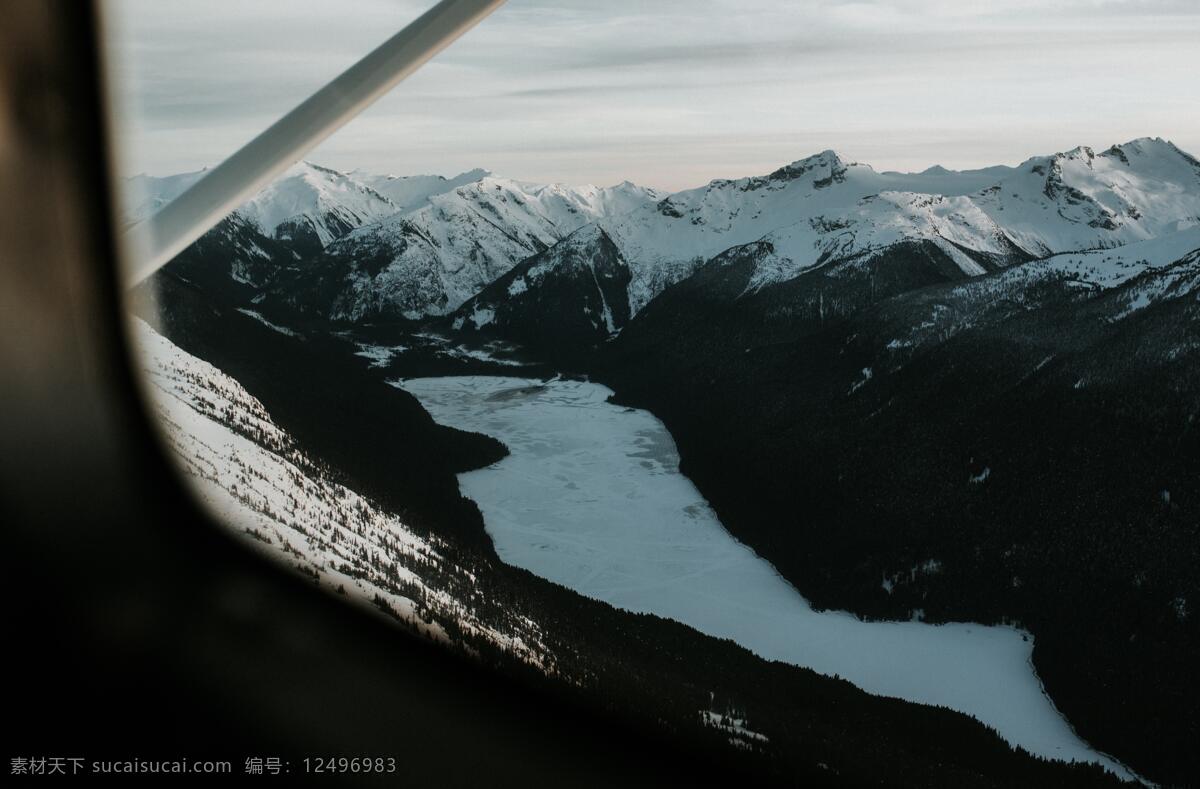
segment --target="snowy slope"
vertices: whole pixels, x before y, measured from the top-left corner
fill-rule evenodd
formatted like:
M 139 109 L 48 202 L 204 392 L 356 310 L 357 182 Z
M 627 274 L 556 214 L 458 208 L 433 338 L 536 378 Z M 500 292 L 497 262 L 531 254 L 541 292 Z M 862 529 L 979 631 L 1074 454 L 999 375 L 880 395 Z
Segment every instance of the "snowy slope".
M 630 271 L 612 240 L 594 223 L 581 228 L 551 248 L 528 258 L 486 287 L 460 307 L 450 319 L 454 331 L 496 333 L 545 354 L 561 348 L 575 348 L 602 342 L 624 326 L 630 317 L 629 291 Z
M 1072 308 L 1102 324 L 1114 324 L 1151 305 L 1200 293 L 1200 225 L 1177 233 L 1116 248 L 1056 255 L 1007 269 L 991 276 L 969 279 L 926 300 L 920 296 L 911 301 L 917 307 L 893 301 L 883 324 L 890 328 L 881 332 L 881 349 L 873 367 L 877 370 L 894 370 L 920 349 L 933 347 L 966 330 L 1005 318 L 1016 304 L 1023 310 L 1034 310 L 1061 291 L 1059 287 L 1042 288 L 1045 284 L 1060 283 L 1073 293 Z M 1165 341 L 1147 338 L 1141 345 L 1148 354 L 1153 348 L 1166 356 L 1189 344 L 1182 334 Z
M 444 193 L 432 195 L 424 207 L 354 231 L 328 249 L 329 264 L 344 276 L 344 288 L 333 302 L 329 317 L 354 320 L 389 311 L 411 317 L 449 313 L 525 258 L 550 247 L 584 225 L 604 217 L 654 205 L 662 197 L 655 191 L 626 183 L 607 188 L 533 184 L 489 175 Z
M 1116 287 L 1146 272 L 1165 270 L 1200 250 L 1200 222 L 1185 230 L 1115 248 L 1105 248 L 1076 253 L 1063 253 L 1029 264 L 1032 271 L 1053 272 L 1081 282 L 1104 288 Z
M 314 462 L 239 383 L 211 365 L 181 350 L 139 320 L 134 331 L 152 399 L 167 441 L 199 496 L 226 525 L 251 538 L 266 554 L 293 567 L 322 586 L 383 609 L 408 626 L 441 640 L 483 639 L 545 669 L 553 665 L 536 624 L 521 615 L 502 623 L 481 621 L 470 599 L 474 584 L 470 570 L 450 563 L 438 539 L 415 535 L 402 522 L 348 488 L 332 482 L 319 463 Z
M 384 196 L 394 204 L 399 213 L 408 213 L 425 206 L 431 197 L 448 192 L 491 175 L 487 170 L 475 169 L 450 178 L 438 175 L 414 175 L 410 176 L 378 175 L 359 170 L 352 171 L 349 175 Z
M 1017 244 L 1037 255 L 1119 245 L 1159 237 L 1200 224 L 1200 163 L 1163 139 L 1140 138 L 1096 154 L 1088 147 L 1079 147 L 1067 152 L 1029 160 L 971 199 L 1000 224 Z
M 238 209 L 240 213 L 256 221 L 266 235 L 286 240 L 309 234 L 313 235 L 322 248 L 351 230 L 395 213 L 397 207 L 379 192 L 348 175 L 307 162 L 300 162 Z
M 1024 300 L 1026 293 L 1046 280 L 1060 280 L 1081 291 L 1098 295 L 1104 291 L 1123 290 L 1127 300 L 1140 301 L 1140 306 L 1146 306 L 1157 300 L 1185 295 L 1200 290 L 1200 224 L 1186 230 L 1155 239 L 1133 243 L 1120 247 L 1059 254 L 1008 269 L 995 276 L 968 281 L 951 291 L 951 296 L 968 298 L 974 306 L 959 310 L 961 320 L 972 321 L 976 312 L 989 303 Z M 928 323 L 914 328 L 919 333 L 936 325 L 944 329 L 942 317 L 934 315 Z M 1145 298 L 1140 300 L 1133 294 L 1142 293 Z

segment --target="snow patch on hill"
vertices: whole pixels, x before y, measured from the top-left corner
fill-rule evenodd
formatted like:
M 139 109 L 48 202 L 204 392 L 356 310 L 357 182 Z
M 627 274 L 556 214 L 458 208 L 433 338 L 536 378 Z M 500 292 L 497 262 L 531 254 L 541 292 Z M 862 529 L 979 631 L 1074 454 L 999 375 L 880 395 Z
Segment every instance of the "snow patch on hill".
M 301 450 L 292 437 L 273 422 L 264 407 L 236 381 L 208 363 L 185 353 L 138 319 L 134 333 L 152 402 L 165 440 L 199 497 L 223 523 L 252 539 L 252 544 L 327 588 L 380 609 L 427 636 L 449 641 L 465 636 L 467 643 L 480 638 L 550 672 L 554 660 L 542 641 L 539 627 L 526 617 L 515 617 L 501 627 L 481 619 L 472 601 L 473 573 L 448 561 L 445 546 L 435 538 L 418 536 L 394 516 L 347 488 L 332 481 L 322 466 Z

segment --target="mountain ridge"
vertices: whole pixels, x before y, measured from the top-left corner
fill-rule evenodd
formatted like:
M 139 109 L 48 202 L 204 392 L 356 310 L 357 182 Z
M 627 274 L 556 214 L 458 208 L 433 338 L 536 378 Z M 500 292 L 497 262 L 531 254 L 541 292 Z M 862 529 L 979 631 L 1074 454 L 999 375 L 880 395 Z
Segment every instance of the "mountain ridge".
M 1200 162 L 1164 139 L 1144 137 L 1111 146 L 1099 153 L 1086 145 L 1018 163 L 956 172 L 937 165 L 918 173 L 877 172 L 830 149 L 796 160 L 765 175 L 713 180 L 701 187 L 666 194 L 627 182 L 608 187 L 539 184 L 501 177 L 481 168 L 452 176 L 374 176 L 361 171 L 341 172 L 303 161 L 235 212 L 253 223 L 265 237 L 290 245 L 301 263 L 264 288 L 273 301 L 329 319 L 351 323 L 383 319 L 419 320 L 450 314 L 520 262 L 555 245 L 586 224 L 598 222 L 630 268 L 629 299 L 633 315 L 668 286 L 691 275 L 702 263 L 744 244 L 763 243 L 771 249 L 759 258 L 747 290 L 778 284 L 826 263 L 869 259 L 899 242 L 931 241 L 969 277 L 1036 258 L 1115 247 L 1162 237 L 1200 224 Z M 156 179 L 140 175 L 127 182 L 142 195 L 129 201 L 126 221 L 143 219 L 203 175 L 203 171 Z

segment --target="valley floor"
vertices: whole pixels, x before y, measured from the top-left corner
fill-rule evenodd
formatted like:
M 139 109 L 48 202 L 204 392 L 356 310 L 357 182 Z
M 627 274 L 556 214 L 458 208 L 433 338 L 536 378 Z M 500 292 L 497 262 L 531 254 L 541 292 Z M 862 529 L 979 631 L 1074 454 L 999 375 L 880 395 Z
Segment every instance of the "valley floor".
M 969 714 L 995 729 L 1010 743 L 1047 758 L 1096 762 L 1125 777 L 1134 777 L 1122 765 L 1090 748 L 1074 732 L 1043 691 L 1031 661 L 1033 643 L 1029 634 L 1010 627 L 912 622 L 865 622 L 846 612 L 818 612 L 764 560 L 729 535 L 699 491 L 678 469 L 679 458 L 670 434 L 649 412 L 610 404 L 611 389 L 583 381 L 474 376 L 409 379 L 393 383 L 415 395 L 440 424 L 493 436 L 507 446 L 511 454 L 492 466 L 458 475 L 463 492 L 479 505 L 500 559 L 619 608 L 669 617 L 720 638 L 729 638 L 763 656 L 847 679 L 871 693 L 951 708 Z

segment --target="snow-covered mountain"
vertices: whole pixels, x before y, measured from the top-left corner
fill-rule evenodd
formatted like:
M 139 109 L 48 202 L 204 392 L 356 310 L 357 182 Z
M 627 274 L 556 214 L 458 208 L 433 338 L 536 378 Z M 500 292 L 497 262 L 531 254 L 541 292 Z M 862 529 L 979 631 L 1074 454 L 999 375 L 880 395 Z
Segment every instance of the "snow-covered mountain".
M 306 162 L 301 162 L 291 168 L 280 178 L 238 209 L 240 213 L 255 221 L 265 234 L 284 241 L 291 241 L 298 250 L 318 251 L 357 227 L 379 220 L 396 212 L 397 208 L 390 200 L 369 186 L 343 173 Z
M 610 187 L 539 184 L 499 177 L 479 168 L 448 179 L 440 176 L 378 176 L 359 171 L 344 173 L 302 161 L 236 211 L 233 220 L 291 248 L 299 266 L 288 265 L 273 290 L 285 302 L 312 309 L 334 319 L 356 320 L 384 315 L 415 318 L 449 313 L 520 261 L 551 246 L 589 222 L 656 204 L 665 195 L 627 182 Z M 126 180 L 126 222 L 144 220 L 203 176 L 204 170 L 162 178 L 141 175 Z M 256 240 L 247 238 L 242 241 L 244 255 L 255 255 Z M 223 261 L 212 261 L 213 268 L 225 268 Z
M 857 309 L 883 293 L 983 275 L 1026 263 L 1010 281 L 1032 282 L 1049 277 L 1069 278 L 1103 287 L 1141 271 L 1169 266 L 1200 246 L 1200 162 L 1162 139 L 1139 139 L 1097 154 L 1087 148 L 1030 159 L 1020 165 L 954 173 L 938 166 L 916 174 L 878 172 L 827 150 L 759 177 L 717 181 L 596 221 L 629 271 L 627 312 L 633 317 L 671 284 L 691 279 L 691 299 L 732 299 L 796 281 L 803 273 L 820 269 L 828 286 L 783 290 L 773 310 L 819 312 L 822 316 Z M 569 312 L 586 317 L 593 306 L 581 297 L 568 300 L 555 282 L 555 299 L 525 292 L 510 297 L 492 288 L 475 297 L 455 325 L 535 346 L 557 343 L 558 333 L 529 331 L 531 325 L 560 326 Z M 481 326 L 476 315 L 505 317 Z M 597 246 L 588 254 L 604 256 Z
M 712 182 L 706 186 L 673 194 L 656 205 L 601 221 L 634 269 L 633 306 L 635 312 L 670 283 L 686 277 L 700 263 L 734 247 L 751 243 L 769 243 L 772 252 L 762 258 L 748 286 L 753 289 L 792 278 L 806 270 L 829 262 L 867 256 L 903 241 L 930 241 L 954 260 L 966 275 L 1056 253 L 1115 246 L 1155 238 L 1200 224 L 1200 163 L 1165 140 L 1144 138 L 1110 148 L 1097 156 L 1089 147 L 1030 159 L 1018 166 L 956 172 L 937 167 L 915 174 L 876 172 L 869 165 L 847 162 L 831 150 L 792 163 L 766 176 Z
M 691 275 L 705 262 L 753 244 L 752 268 L 742 287 L 748 292 L 791 280 L 814 267 L 863 265 L 901 244 L 919 244 L 966 278 L 1051 255 L 1117 247 L 1170 236 L 1200 224 L 1200 162 L 1163 139 L 1142 138 L 1096 153 L 1086 146 L 1008 166 L 958 172 L 935 166 L 919 173 L 880 172 L 825 150 L 764 175 L 721 181 L 668 195 L 627 182 L 606 188 L 534 184 L 472 170 L 451 178 L 378 176 L 358 171 L 343 173 L 302 162 L 236 212 L 266 237 L 290 247 L 293 258 L 270 283 L 260 275 L 254 281 L 276 301 L 320 317 L 354 322 L 385 317 L 422 318 L 450 314 L 522 261 L 557 244 L 585 225 L 597 222 L 629 268 L 628 309 L 633 316 L 666 287 Z M 129 220 L 144 218 L 200 177 L 202 172 L 157 179 L 141 176 L 130 180 Z M 245 254 L 254 253 L 255 240 L 247 239 Z
M 254 224 L 263 235 L 289 243 L 301 254 L 314 254 L 352 229 L 396 213 L 399 208 L 389 199 L 366 183 L 338 171 L 303 161 L 293 166 L 253 198 L 238 208 L 236 214 Z M 205 170 L 162 178 L 140 175 L 126 180 L 126 220 L 133 222 L 145 219 L 201 178 Z
M 352 321 L 379 315 L 401 315 L 411 318 L 449 313 L 525 258 L 545 250 L 588 223 L 656 204 L 663 197 L 653 190 L 626 183 L 607 188 L 533 184 L 488 175 L 444 193 L 430 195 L 425 206 L 358 229 L 332 245 L 320 263 L 324 272 L 340 283 L 330 295 L 327 317 Z
M 628 287 L 631 279 L 630 269 L 612 240 L 596 223 L 582 227 L 554 246 L 523 261 L 467 301 L 452 315 L 451 326 L 457 332 L 499 332 L 509 339 L 544 352 L 551 352 L 558 347 L 573 348 L 602 341 L 621 329 L 631 317 Z

